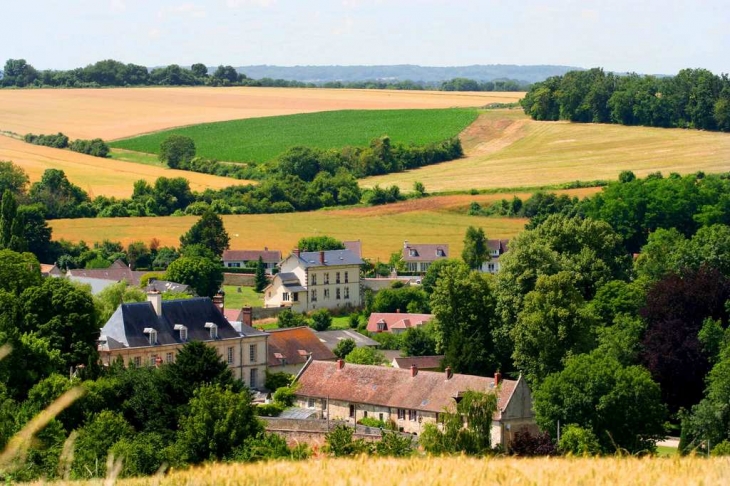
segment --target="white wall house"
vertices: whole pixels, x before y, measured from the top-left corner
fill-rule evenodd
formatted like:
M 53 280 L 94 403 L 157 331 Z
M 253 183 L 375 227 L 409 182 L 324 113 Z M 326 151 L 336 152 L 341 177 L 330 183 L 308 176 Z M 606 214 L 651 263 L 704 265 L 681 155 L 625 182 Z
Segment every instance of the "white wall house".
M 360 266 L 365 262 L 348 250 L 339 250 L 308 252 L 295 251 L 279 264 L 280 272 L 273 277 L 271 284 L 264 289 L 264 307 L 289 307 L 296 312 L 307 312 L 321 308 L 334 309 L 339 307 L 358 306 L 362 304 L 360 277 Z
M 509 240 L 488 240 L 487 243 L 490 259 L 481 264 L 480 271 L 487 273 L 494 274 L 499 272 L 501 267 L 500 260 L 500 256 L 506 252 L 507 252 Z
M 448 244 L 415 244 L 405 241 L 402 251 L 402 258 L 405 263 L 407 271 L 414 274 L 424 274 L 432 263 L 437 260 L 449 257 L 449 248 Z

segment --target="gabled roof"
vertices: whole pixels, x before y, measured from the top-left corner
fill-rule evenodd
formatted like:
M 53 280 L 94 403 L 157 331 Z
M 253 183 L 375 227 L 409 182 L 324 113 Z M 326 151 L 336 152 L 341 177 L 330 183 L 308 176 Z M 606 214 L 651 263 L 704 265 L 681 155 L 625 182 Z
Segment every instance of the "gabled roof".
M 407 329 L 411 327 L 416 327 L 424 324 L 434 318 L 433 314 L 389 313 L 372 313 L 368 319 L 367 330 L 370 332 L 389 332 L 395 329 Z M 380 329 L 379 323 L 384 324 L 384 329 Z
M 210 322 L 217 326 L 218 339 L 228 339 L 240 337 L 239 333 L 233 328 L 210 298 L 198 298 L 162 301 L 162 316 L 157 315 L 151 302 L 129 303 L 120 305 L 101 330 L 101 335 L 106 339 L 106 349 L 123 348 L 150 347 L 149 336 L 144 330 L 150 328 L 157 331 L 157 344 L 162 345 L 184 343 L 180 339 L 180 332 L 174 330 L 175 325 L 184 325 L 188 331 L 188 341 L 211 341 L 209 329 L 204 326 Z
M 125 280 L 131 285 L 138 286 L 140 283 L 140 277 L 149 272 L 139 271 L 133 271 L 128 267 L 113 266 L 105 269 L 72 269 L 68 271 L 68 276 L 91 279 L 106 280 L 114 282 L 118 282 Z
M 454 398 L 469 390 L 486 392 L 495 391 L 494 378 L 459 374 L 452 374 L 448 380 L 445 372 L 418 371 L 414 377 L 410 369 L 403 369 L 345 363 L 342 369 L 337 370 L 338 362 L 313 361 L 302 370 L 297 379 L 299 386 L 297 396 L 320 398 L 396 408 L 436 412 L 441 412 L 454 403 Z M 498 410 L 495 414 L 495 420 L 501 417 L 500 411 L 505 409 L 519 381 L 503 380 L 497 389 L 498 397 Z
M 362 244 L 360 240 L 353 241 L 343 241 L 343 245 L 344 245 L 346 249 L 353 253 L 357 258 L 362 258 Z
M 175 292 L 177 293 L 188 292 L 190 289 L 189 285 L 169 281 L 153 279 L 150 279 L 146 288 L 145 289 L 146 292 L 155 291 L 162 293 L 163 292 Z
M 345 339 L 353 339 L 357 347 L 371 346 L 374 347 L 380 346 L 380 343 L 358 332 L 351 330 L 330 330 L 328 331 L 324 331 L 316 332 L 316 335 L 322 343 L 323 343 L 331 350 L 335 348 L 339 343 L 341 341 Z
M 490 252 L 498 249 L 500 254 L 505 253 L 508 249 L 508 245 L 510 240 L 500 240 L 489 239 L 487 242 L 487 246 Z
M 300 252 L 298 257 L 304 268 L 343 265 L 360 265 L 364 264 L 362 259 L 354 254 L 349 250 L 332 250 L 321 252 Z M 292 255 L 296 258 L 296 253 Z M 322 256 L 324 260 L 322 263 Z
M 449 257 L 449 244 L 414 244 L 405 242 L 402 251 L 403 260 L 407 262 L 431 262 L 440 259 Z
M 329 348 L 321 342 L 314 331 L 308 327 L 297 327 L 293 328 L 278 329 L 269 331 L 268 348 L 268 366 L 281 366 L 284 364 L 304 364 L 308 359 L 311 352 L 312 359 L 319 360 L 334 360 L 336 357 Z
M 422 370 L 429 369 L 440 369 L 445 355 L 438 355 L 436 356 L 428 356 L 406 357 L 398 357 L 393 359 L 393 363 L 395 368 L 410 369 L 412 365 Z
M 282 258 L 281 251 L 277 250 L 224 250 L 222 257 L 222 261 L 258 261 L 260 256 L 264 263 L 276 263 L 280 262 Z

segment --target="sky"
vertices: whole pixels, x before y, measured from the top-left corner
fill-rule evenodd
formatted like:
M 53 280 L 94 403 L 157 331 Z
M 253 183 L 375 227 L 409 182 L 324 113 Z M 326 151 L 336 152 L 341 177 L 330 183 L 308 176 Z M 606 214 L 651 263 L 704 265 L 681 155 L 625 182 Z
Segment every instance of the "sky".
M 9 58 L 23 58 L 39 69 L 71 69 L 109 58 L 149 66 L 202 63 L 209 65 L 372 65 L 415 64 L 427 66 L 450 66 L 480 64 L 551 64 L 655 74 L 673 74 L 683 68 L 707 68 L 716 73 L 730 72 L 730 5 L 727 0 L 390 0 L 27 0 L 19 1 L 0 0 L 3 27 L 0 31 L 0 63 Z

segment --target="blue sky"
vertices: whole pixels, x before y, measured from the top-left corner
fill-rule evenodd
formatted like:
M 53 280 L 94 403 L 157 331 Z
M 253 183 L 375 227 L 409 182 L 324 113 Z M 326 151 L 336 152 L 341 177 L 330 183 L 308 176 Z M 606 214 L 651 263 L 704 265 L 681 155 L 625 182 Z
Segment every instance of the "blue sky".
M 674 0 L 562 0 L 544 1 L 522 0 L 209 0 L 27 0 L 20 2 L 5 1 L 12 6 L 3 6 L 0 34 L 0 64 L 7 58 L 24 58 L 38 68 L 68 69 L 108 58 L 150 66 L 193 63 L 242 65 L 257 64 L 294 65 L 416 64 L 438 66 L 480 64 L 556 64 L 587 67 L 601 66 L 609 70 L 672 74 L 684 67 L 705 67 L 717 73 L 730 71 L 730 7 L 727 0 L 678 1 Z

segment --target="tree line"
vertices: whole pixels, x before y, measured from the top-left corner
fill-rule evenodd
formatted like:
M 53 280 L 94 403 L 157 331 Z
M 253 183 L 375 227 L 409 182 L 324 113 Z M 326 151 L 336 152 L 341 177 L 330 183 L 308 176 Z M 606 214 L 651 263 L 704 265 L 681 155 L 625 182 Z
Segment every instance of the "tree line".
M 102 60 L 84 67 L 67 70 L 39 70 L 35 68 L 24 59 L 7 59 L 0 80 L 0 87 L 14 87 L 18 88 L 37 87 L 83 88 L 94 87 L 156 86 L 232 86 L 321 88 L 340 89 L 380 89 L 413 90 L 432 89 L 446 91 L 525 91 L 530 84 L 514 80 L 504 79 L 489 81 L 477 81 L 465 78 L 457 78 L 439 83 L 429 83 L 409 81 L 366 81 L 311 83 L 266 77 L 253 80 L 229 65 L 220 65 L 213 69 L 201 63 L 196 63 L 187 68 L 174 64 L 150 69 L 144 66 L 112 60 Z
M 90 140 L 77 139 L 69 143 L 69 137 L 60 132 L 56 135 L 50 134 L 51 135 L 42 134 L 38 135 L 30 133 L 26 134 L 22 139 L 27 143 L 61 149 L 69 148 L 72 151 L 103 158 L 107 157 L 110 151 L 109 147 L 102 139 L 98 138 Z
M 642 76 L 637 74 L 621 75 L 605 73 L 600 67 L 586 71 L 572 71 L 562 76 L 555 76 L 533 85 L 521 103 L 525 113 L 534 119 L 546 121 L 564 120 L 587 123 L 610 123 L 659 127 L 691 128 L 706 130 L 730 131 L 730 80 L 727 74 L 716 75 L 705 69 L 683 69 L 677 75 L 669 77 Z

